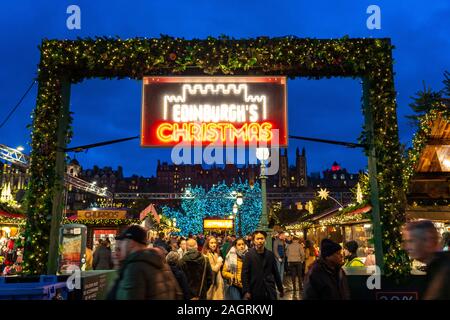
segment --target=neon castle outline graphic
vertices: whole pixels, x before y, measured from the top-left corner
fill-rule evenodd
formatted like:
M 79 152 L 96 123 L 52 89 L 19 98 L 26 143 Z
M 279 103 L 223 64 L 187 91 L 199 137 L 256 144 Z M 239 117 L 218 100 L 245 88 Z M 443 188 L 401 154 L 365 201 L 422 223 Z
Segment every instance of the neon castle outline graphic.
M 197 84 L 193 85 L 189 84 L 184 84 L 182 87 L 182 95 L 164 95 L 164 120 L 167 120 L 168 104 L 171 103 L 175 103 L 186 102 L 188 95 L 199 95 L 197 94 L 206 95 L 209 93 L 215 95 L 219 94 L 228 95 L 232 94 L 237 95 L 243 94 L 244 101 L 247 103 L 262 103 L 263 115 L 263 120 L 265 120 L 267 115 L 266 104 L 267 100 L 265 95 L 248 95 L 248 84 L 238 84 L 240 85 L 232 84 Z

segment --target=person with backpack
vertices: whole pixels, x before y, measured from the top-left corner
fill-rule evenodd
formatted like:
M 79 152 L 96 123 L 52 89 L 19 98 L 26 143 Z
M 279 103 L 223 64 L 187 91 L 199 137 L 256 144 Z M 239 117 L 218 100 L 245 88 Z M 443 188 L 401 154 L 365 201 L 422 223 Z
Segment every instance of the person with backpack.
M 208 258 L 198 251 L 198 245 L 196 239 L 187 239 L 187 252 L 180 261 L 180 267 L 184 272 L 188 281 L 190 292 L 191 300 L 206 300 L 208 290 L 211 286 L 213 282 L 213 273 Z

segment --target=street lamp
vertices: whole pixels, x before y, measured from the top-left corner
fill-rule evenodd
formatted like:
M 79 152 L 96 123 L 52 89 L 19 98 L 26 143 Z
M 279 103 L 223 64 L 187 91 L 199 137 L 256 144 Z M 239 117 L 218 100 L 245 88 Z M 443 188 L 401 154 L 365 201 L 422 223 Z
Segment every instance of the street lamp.
M 266 184 L 267 176 L 265 176 L 265 162 L 269 157 L 270 153 L 268 148 L 256 148 L 256 156 L 258 160 L 260 160 L 261 164 L 260 168 L 261 168 L 260 178 L 261 182 L 262 206 L 262 212 L 261 217 L 258 228 L 263 231 L 265 231 L 269 235 L 270 230 L 268 226 L 267 205 Z M 272 242 L 269 236 L 269 239 L 266 239 L 266 243 L 265 245 L 267 249 L 272 250 Z
M 241 217 L 240 212 L 238 208 L 238 205 L 235 203 L 233 206 L 232 211 L 235 217 L 236 217 L 236 216 L 239 211 L 238 221 L 239 219 L 238 232 L 239 238 L 241 235 Z
M 243 204 L 243 195 L 240 193 L 238 193 L 236 199 L 236 203 L 239 207 L 240 206 Z

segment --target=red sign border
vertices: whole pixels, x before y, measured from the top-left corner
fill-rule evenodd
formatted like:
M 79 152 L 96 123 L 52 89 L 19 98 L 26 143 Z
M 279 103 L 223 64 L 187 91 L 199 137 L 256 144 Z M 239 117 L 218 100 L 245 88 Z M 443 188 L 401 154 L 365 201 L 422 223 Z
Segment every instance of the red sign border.
M 285 137 L 279 137 L 280 141 L 284 139 L 285 143 L 280 143 L 273 147 L 280 148 L 287 148 L 289 140 L 288 127 L 288 116 L 287 109 L 288 111 L 287 88 L 287 76 L 279 75 L 265 75 L 263 76 L 144 76 L 142 79 L 142 88 L 141 111 L 141 121 L 140 144 L 140 148 L 173 148 L 175 145 L 144 145 L 143 142 L 144 138 L 143 134 L 144 130 L 144 91 L 145 85 L 155 82 L 166 83 L 206 83 L 205 79 L 211 82 L 234 83 L 232 82 L 243 83 L 250 83 L 273 82 L 284 84 L 284 115 L 283 119 L 285 131 Z M 261 79 L 266 79 L 270 81 L 261 81 Z M 220 148 L 220 143 L 216 145 Z M 242 78 L 242 82 L 238 80 Z M 149 81 L 150 78 L 154 81 Z M 186 81 L 179 81 L 184 80 Z

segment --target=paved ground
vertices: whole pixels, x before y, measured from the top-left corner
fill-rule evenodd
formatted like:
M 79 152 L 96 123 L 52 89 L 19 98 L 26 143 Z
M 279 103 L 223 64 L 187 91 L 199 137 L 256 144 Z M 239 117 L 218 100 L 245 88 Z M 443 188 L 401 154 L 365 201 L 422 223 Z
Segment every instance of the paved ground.
M 286 275 L 285 275 L 283 280 L 284 286 L 284 293 L 285 291 L 284 297 L 279 300 L 301 300 L 301 293 L 299 293 L 297 287 L 297 291 L 294 292 L 293 290 L 291 277 Z

